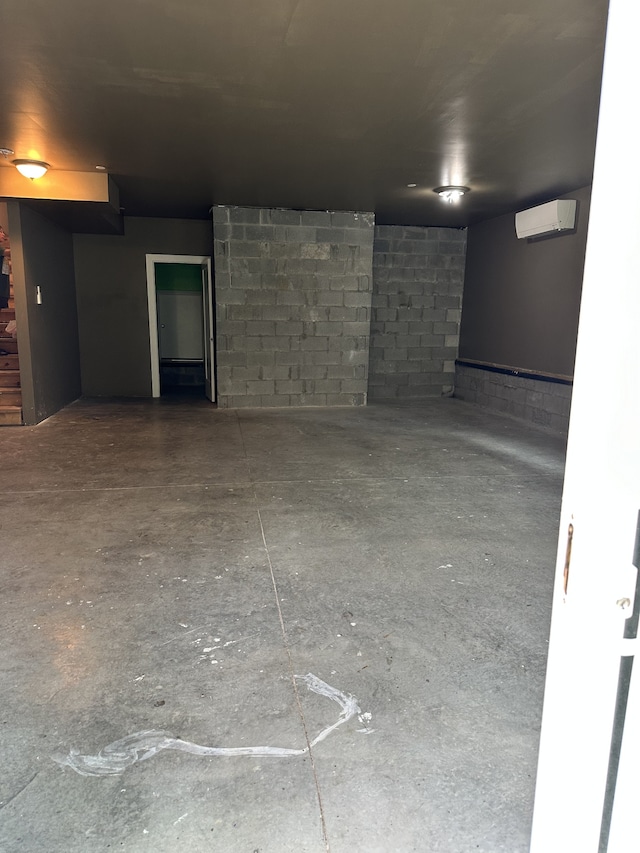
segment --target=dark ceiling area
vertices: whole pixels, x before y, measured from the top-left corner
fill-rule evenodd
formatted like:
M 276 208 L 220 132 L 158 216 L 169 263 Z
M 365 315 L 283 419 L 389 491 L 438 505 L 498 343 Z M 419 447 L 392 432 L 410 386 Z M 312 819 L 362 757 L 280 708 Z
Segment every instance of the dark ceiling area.
M 14 150 L 14 157 L 44 159 L 55 169 L 87 172 L 103 164 L 118 186 L 124 215 L 205 218 L 214 204 L 375 211 L 378 223 L 462 226 L 554 198 L 591 182 L 607 5 L 606 0 L 256 0 L 26 0 L 3 0 L 0 10 L 1 51 L 0 145 Z M 471 191 L 456 205 L 445 205 L 432 191 L 445 184 L 466 185 Z

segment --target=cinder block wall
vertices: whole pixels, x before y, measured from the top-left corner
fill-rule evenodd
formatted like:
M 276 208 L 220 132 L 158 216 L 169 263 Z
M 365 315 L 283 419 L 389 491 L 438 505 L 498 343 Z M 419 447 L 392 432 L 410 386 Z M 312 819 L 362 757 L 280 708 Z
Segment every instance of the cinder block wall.
M 452 394 L 454 385 L 455 363 L 458 349 L 466 247 L 466 230 L 429 227 L 380 226 L 375 228 L 371 338 L 369 369 L 369 400 L 406 400 Z
M 213 209 L 216 312 L 217 394 L 220 407 L 245 407 L 350 405 L 365 405 L 367 398 L 374 219 L 371 213 L 308 211 L 226 207 L 220 206 Z

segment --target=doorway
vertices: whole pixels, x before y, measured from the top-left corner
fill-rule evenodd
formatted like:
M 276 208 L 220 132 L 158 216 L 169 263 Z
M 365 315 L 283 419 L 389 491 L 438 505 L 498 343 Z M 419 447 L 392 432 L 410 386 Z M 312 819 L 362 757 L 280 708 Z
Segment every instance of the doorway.
M 204 396 L 212 402 L 216 400 L 213 296 L 211 278 L 211 259 L 207 257 L 180 255 L 164 255 L 146 254 L 152 396 L 159 397 L 164 394 L 175 393 Z

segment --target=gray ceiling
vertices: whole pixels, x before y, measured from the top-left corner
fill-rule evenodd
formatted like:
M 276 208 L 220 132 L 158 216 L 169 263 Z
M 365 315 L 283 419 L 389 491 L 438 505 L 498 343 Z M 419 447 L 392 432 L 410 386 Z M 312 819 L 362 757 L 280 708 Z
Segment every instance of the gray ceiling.
M 3 0 L 0 10 L 0 145 L 14 149 L 16 157 L 38 156 L 59 169 L 87 171 L 103 163 L 116 180 L 126 215 L 204 217 L 213 203 L 301 208 L 375 210 L 379 223 L 463 225 L 555 197 L 591 182 L 607 0 L 182 0 Z M 445 206 L 431 190 L 446 183 L 465 184 L 473 190 L 458 207 Z

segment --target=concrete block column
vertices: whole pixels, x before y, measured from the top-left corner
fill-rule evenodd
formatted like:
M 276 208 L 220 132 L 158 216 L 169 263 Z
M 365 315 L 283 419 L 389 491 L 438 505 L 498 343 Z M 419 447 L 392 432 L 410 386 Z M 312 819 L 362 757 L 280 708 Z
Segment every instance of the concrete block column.
M 218 404 L 222 407 L 239 407 L 363 405 L 367 399 L 371 306 L 374 215 L 365 213 L 244 208 L 220 206 L 213 209 Z

